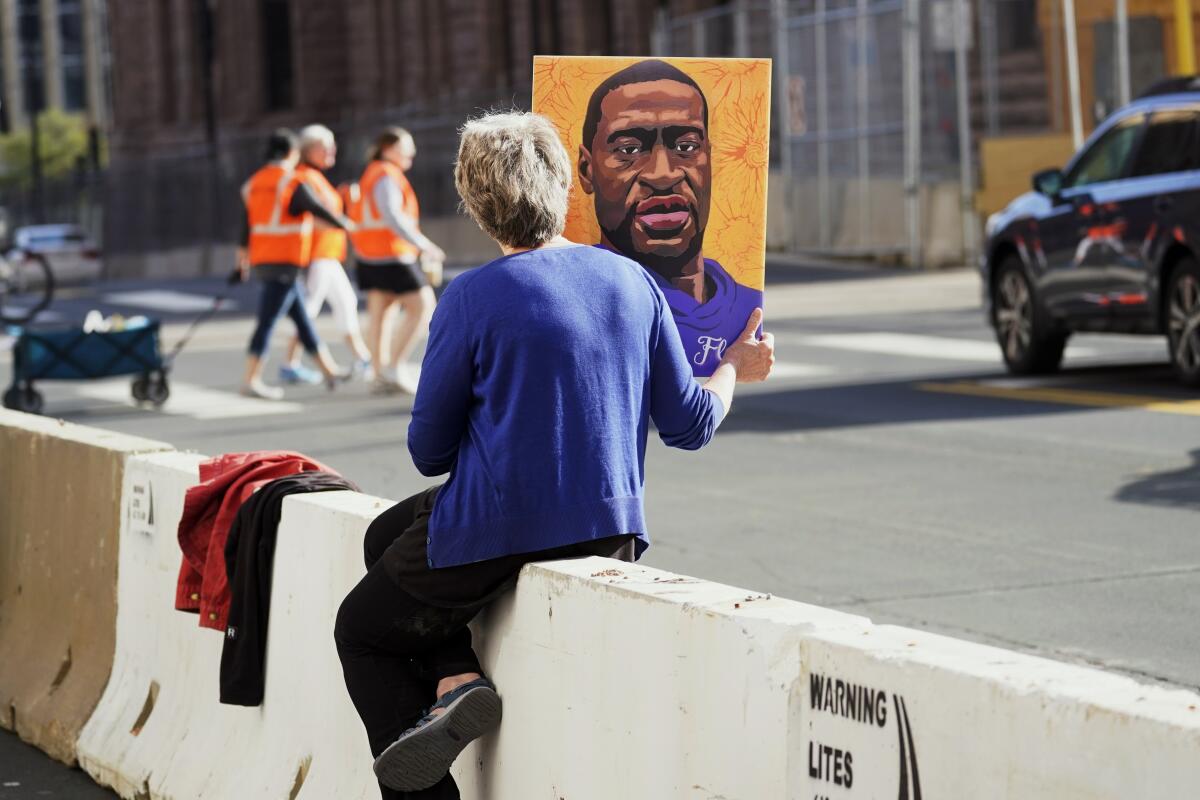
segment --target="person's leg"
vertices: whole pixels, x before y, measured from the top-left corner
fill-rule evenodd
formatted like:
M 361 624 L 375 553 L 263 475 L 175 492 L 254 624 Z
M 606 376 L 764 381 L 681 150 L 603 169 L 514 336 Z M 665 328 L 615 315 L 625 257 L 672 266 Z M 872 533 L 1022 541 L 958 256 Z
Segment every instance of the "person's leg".
M 333 267 L 329 269 L 327 293 L 325 297 L 332 310 L 335 323 L 344 335 L 347 344 L 358 362 L 370 362 L 371 354 L 362 338 L 358 312 L 358 297 L 345 271 L 339 263 L 330 261 Z
M 373 758 L 378 756 L 416 723 L 437 698 L 461 683 L 458 676 L 479 675 L 480 669 L 467 624 L 478 610 L 433 608 L 404 593 L 389 577 L 381 564 L 377 562 L 341 603 L 335 625 L 335 639 L 348 692 L 365 727 Z M 382 796 L 415 799 L 459 798 L 453 778 L 448 775 L 427 791 L 389 794 L 386 789 Z
M 305 308 L 303 295 L 299 284 L 293 284 L 291 297 L 287 310 L 296 327 L 299 338 L 307 353 L 312 356 L 325 378 L 328 385 L 332 388 L 340 377 L 338 366 L 325 346 L 321 341 Z
M 338 263 L 329 259 L 319 259 L 312 262 L 304 272 L 305 278 L 304 283 L 305 309 L 310 319 L 316 321 L 333 285 L 332 270 L 344 273 Z M 298 335 L 294 335 L 289 345 L 285 365 L 293 369 L 300 365 L 300 353 L 301 343 Z
M 396 298 L 393 293 L 375 289 L 370 289 L 367 296 L 368 324 L 368 336 L 367 343 L 371 352 L 372 364 L 377 378 L 381 377 L 387 354 L 384 350 L 385 339 L 383 335 L 385 314 Z
M 436 663 L 455 669 L 479 669 L 469 643 L 469 631 L 464 645 L 462 635 L 470 618 L 463 612 L 446 611 L 425 606 L 399 589 L 383 570 L 382 564 L 376 564 L 347 596 L 339 609 L 335 625 L 335 640 L 348 692 L 366 729 L 373 759 L 377 757 L 403 733 L 417 723 L 435 698 L 435 687 L 440 678 L 414 657 L 434 649 L 447 652 Z M 384 798 L 405 798 L 409 800 L 455 800 L 460 796 L 452 777 L 447 775 L 427 791 L 400 793 L 381 787 Z
M 246 368 L 243 380 L 243 388 L 257 395 L 274 397 L 278 390 L 268 391 L 272 388 L 262 385 L 261 377 L 264 355 L 268 345 L 271 333 L 280 316 L 285 312 L 291 286 L 280 281 L 266 280 L 261 282 L 256 328 L 249 344 Z
M 396 370 L 398 382 L 405 377 L 400 365 L 407 365 L 407 361 L 422 337 L 427 333 L 428 327 L 436 302 L 432 288 L 425 286 L 418 290 L 400 295 L 399 302 L 404 312 L 404 317 L 396 335 L 395 346 L 391 355 L 391 367 Z

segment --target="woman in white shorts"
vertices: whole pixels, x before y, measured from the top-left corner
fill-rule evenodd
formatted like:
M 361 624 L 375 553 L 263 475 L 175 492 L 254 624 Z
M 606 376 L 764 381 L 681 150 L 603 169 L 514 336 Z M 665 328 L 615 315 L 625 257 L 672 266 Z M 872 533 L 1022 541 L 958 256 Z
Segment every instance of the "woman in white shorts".
M 326 301 L 331 307 L 335 323 L 355 358 L 354 371 L 366 377 L 370 371 L 371 355 L 362 338 L 358 313 L 358 297 L 343 267 L 347 252 L 347 237 L 344 231 L 318 224 L 313 237 L 312 259 L 306 272 L 305 296 L 308 315 L 315 320 Z M 334 166 L 336 158 L 336 145 L 333 133 L 324 125 L 309 125 L 299 133 L 301 158 L 296 171 L 326 206 L 340 213 L 344 212 L 342 198 L 322 172 Z M 289 349 L 287 362 L 280 369 L 280 381 L 290 383 L 318 383 L 321 379 L 321 374 L 300 364 L 300 341 L 294 338 Z

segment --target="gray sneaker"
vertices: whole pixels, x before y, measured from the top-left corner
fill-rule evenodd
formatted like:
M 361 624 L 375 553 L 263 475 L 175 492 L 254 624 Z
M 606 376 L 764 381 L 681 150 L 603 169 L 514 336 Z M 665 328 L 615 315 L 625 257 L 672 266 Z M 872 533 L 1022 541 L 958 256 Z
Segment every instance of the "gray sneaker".
M 267 400 L 278 401 L 284 399 L 284 394 L 283 390 L 277 387 L 268 386 L 260 381 L 255 381 L 242 385 L 240 393 L 244 396 Z
M 374 772 L 383 785 L 400 792 L 416 792 L 432 787 L 447 775 L 453 762 L 468 744 L 498 726 L 502 715 L 501 700 L 490 680 L 481 678 L 463 685 L 445 695 L 430 710 L 445 709 L 441 715 L 426 714 L 415 726 L 404 733 L 374 761 Z

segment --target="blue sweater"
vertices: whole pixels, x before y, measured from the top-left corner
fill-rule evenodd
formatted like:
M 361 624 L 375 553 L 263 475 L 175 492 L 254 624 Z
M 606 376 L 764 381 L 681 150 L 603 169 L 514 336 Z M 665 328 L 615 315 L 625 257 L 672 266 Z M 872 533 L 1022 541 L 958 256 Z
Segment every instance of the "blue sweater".
M 429 564 L 436 568 L 549 549 L 613 535 L 636 534 L 638 556 L 648 545 L 643 499 L 645 446 L 650 419 L 667 445 L 696 450 L 710 441 L 724 413 L 719 399 L 696 384 L 665 297 L 638 263 L 588 245 L 534 250 L 500 258 L 451 281 L 435 311 L 408 434 L 408 446 L 415 465 L 426 477 L 451 473 L 435 502 L 429 527 Z

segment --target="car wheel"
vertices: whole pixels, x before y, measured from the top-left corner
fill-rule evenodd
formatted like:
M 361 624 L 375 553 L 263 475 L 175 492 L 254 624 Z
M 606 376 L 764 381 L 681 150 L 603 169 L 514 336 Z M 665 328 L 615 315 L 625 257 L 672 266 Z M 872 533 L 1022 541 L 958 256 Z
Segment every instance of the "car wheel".
M 1200 265 L 1194 259 L 1186 258 L 1178 263 L 1171 274 L 1167 290 L 1167 336 L 1170 355 L 1175 372 L 1180 381 L 1189 386 L 1200 386 Z
M 1033 374 L 1055 372 L 1061 364 L 1068 334 L 1053 327 L 1039 306 L 1029 281 L 1017 257 L 1011 256 L 999 266 L 993 292 L 992 303 L 993 325 L 1004 360 L 1009 371 L 1015 374 Z

